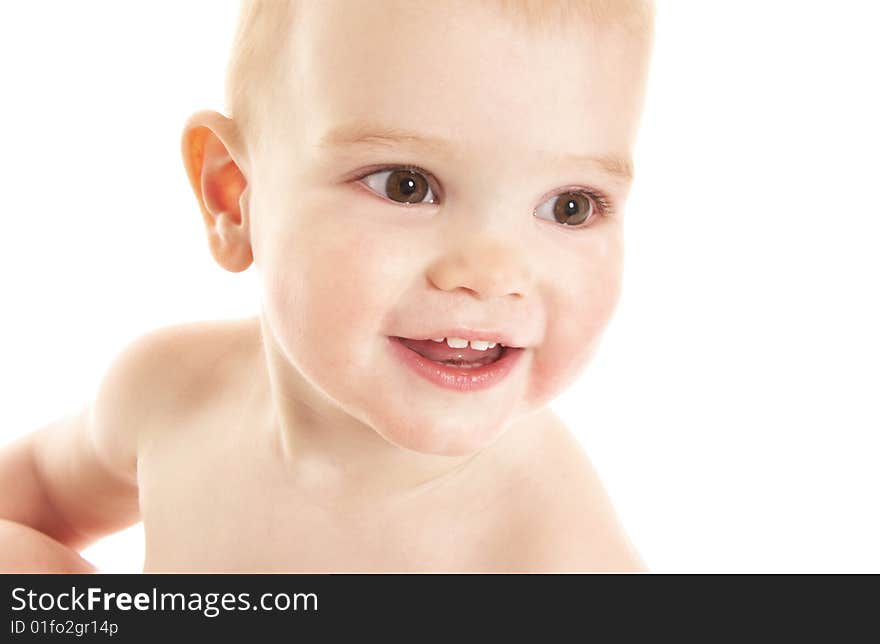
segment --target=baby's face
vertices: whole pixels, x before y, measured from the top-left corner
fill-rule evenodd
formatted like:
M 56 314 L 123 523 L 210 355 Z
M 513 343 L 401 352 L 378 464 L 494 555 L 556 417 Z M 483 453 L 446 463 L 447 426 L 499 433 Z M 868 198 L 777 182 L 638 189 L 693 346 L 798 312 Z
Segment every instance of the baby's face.
M 278 89 L 268 113 L 267 139 L 254 161 L 249 179 L 252 246 L 263 288 L 263 314 L 280 356 L 325 400 L 401 447 L 432 454 L 463 455 L 488 446 L 514 421 L 542 407 L 571 383 L 591 358 L 620 296 L 623 254 L 622 217 L 630 183 L 627 175 L 642 102 L 648 43 L 643 38 L 579 23 L 538 35 L 483 2 L 392 2 L 386 3 L 308 2 L 299 15 L 288 82 Z M 392 350 L 388 337 L 425 338 L 461 327 L 499 329 L 525 349 L 511 372 L 494 386 L 476 391 L 455 391 L 426 380 L 404 365 Z M 415 174 L 388 174 L 407 165 Z

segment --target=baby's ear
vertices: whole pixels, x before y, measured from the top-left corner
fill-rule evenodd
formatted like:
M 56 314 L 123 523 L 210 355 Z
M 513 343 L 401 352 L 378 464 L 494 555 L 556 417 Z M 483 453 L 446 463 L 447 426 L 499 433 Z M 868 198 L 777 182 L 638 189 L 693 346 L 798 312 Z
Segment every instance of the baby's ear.
M 187 120 L 182 137 L 182 156 L 189 180 L 197 198 L 202 212 L 211 252 L 216 261 L 224 268 L 232 272 L 240 272 L 249 267 L 253 260 L 247 213 L 242 207 L 247 181 L 236 159 L 239 148 L 238 132 L 233 121 L 214 111 L 206 110 L 193 115 Z

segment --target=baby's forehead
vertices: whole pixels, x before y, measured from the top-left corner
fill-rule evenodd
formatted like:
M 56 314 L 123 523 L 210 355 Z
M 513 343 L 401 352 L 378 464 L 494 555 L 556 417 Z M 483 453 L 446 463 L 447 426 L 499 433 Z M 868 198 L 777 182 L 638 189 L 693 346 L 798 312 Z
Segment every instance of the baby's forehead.
M 377 26 L 405 23 L 412 25 L 410 31 L 414 30 L 419 17 L 425 16 L 431 20 L 435 30 L 448 30 L 456 25 L 476 24 L 480 26 L 502 21 L 515 26 L 523 32 L 540 33 L 553 36 L 569 28 L 582 32 L 591 27 L 599 29 L 621 29 L 634 35 L 649 36 L 653 30 L 654 0 L 446 0 L 439 2 L 432 0 L 323 0 L 319 2 L 304 2 L 300 0 L 245 0 L 260 3 L 268 3 L 269 7 L 277 12 L 278 20 L 282 15 L 290 17 L 294 28 L 318 21 L 339 25 L 346 17 L 351 17 L 367 31 L 373 34 L 381 33 Z M 367 21 L 367 16 L 372 16 L 375 20 Z
M 438 39 L 450 53 L 463 47 L 468 51 L 481 42 L 502 40 L 502 47 L 513 63 L 541 40 L 574 40 L 590 48 L 611 37 L 629 37 L 638 40 L 650 39 L 653 20 L 652 4 L 647 0 L 510 0 L 445 0 L 441 2 L 410 0 L 373 0 L 369 2 L 353 2 L 349 0 L 322 0 L 322 2 L 297 2 L 288 18 L 290 33 L 285 35 L 297 48 L 297 59 L 306 60 L 310 51 L 334 58 L 334 52 L 351 48 L 363 41 L 368 49 L 395 44 L 408 44 L 413 51 Z
M 523 148 L 553 147 L 573 139 L 590 140 L 596 148 L 617 147 L 627 137 L 636 113 L 643 70 L 640 56 L 633 56 L 635 44 L 616 31 L 585 23 L 549 34 L 528 30 L 487 3 L 399 3 L 395 12 L 371 10 L 369 3 L 343 3 L 347 11 L 339 11 L 338 3 L 310 3 L 298 19 L 290 53 L 291 83 L 300 83 L 299 90 L 286 95 L 301 101 L 295 108 L 308 111 L 303 116 L 313 137 L 337 139 L 340 127 L 351 135 L 383 128 L 397 130 L 405 137 L 408 132 L 431 133 L 489 147 L 513 134 L 524 140 Z

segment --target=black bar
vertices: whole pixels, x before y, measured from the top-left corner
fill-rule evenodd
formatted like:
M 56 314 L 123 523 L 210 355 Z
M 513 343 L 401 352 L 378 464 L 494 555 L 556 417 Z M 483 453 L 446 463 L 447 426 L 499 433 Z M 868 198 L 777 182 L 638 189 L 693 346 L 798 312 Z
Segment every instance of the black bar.
M 331 575 L 181 574 L 1 575 L 7 619 L 1 641 L 137 641 L 190 636 L 231 638 L 235 641 L 282 637 L 289 642 L 306 635 L 310 641 L 351 641 L 351 637 L 420 639 L 442 637 L 471 642 L 475 626 L 498 636 L 508 632 L 517 635 L 516 641 L 642 641 L 659 637 L 695 637 L 707 642 L 735 636 L 745 641 L 789 641 L 799 631 L 831 641 L 877 641 L 877 575 L 710 575 L 688 574 L 598 575 L 336 574 Z

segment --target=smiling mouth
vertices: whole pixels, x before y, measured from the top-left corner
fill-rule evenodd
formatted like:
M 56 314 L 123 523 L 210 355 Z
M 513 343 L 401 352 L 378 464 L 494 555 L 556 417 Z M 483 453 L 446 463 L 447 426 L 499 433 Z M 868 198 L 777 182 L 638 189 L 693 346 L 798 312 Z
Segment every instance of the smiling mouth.
M 397 337 L 401 344 L 418 354 L 436 363 L 466 369 L 478 368 L 498 361 L 508 349 L 500 344 L 490 349 L 482 350 L 474 349 L 470 347 L 456 348 L 449 347 L 445 342 L 436 342 L 432 340 L 415 340 L 401 337 Z

